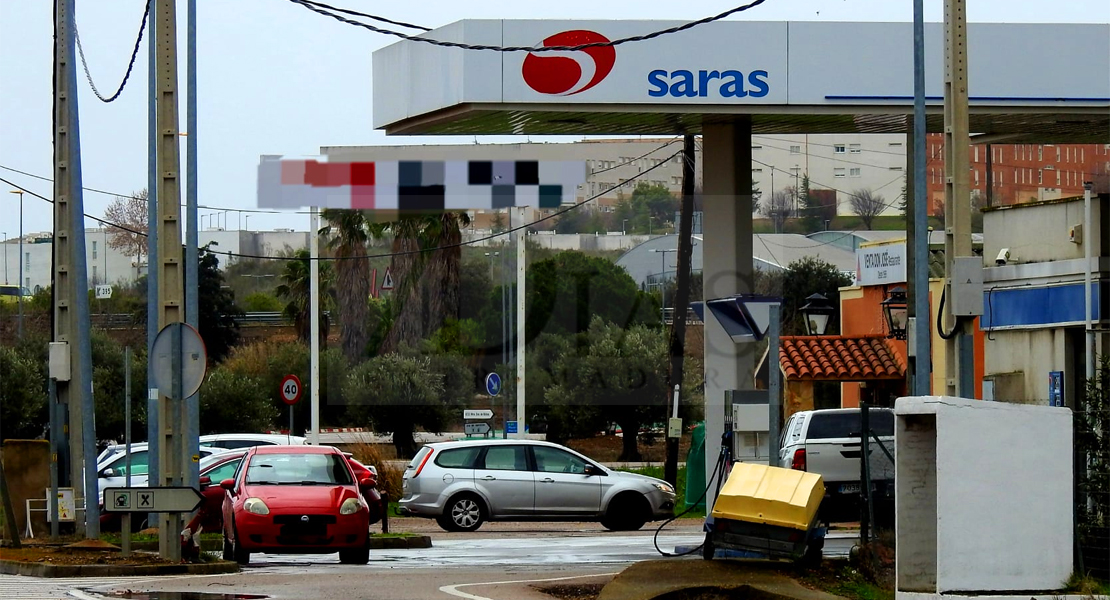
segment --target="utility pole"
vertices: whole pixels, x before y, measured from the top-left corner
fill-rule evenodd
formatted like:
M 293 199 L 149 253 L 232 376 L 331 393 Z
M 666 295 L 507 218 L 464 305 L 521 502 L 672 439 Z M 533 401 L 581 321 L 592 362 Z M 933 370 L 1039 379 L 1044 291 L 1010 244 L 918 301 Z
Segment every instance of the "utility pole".
M 525 365 L 526 321 L 525 317 L 526 303 L 526 236 L 527 230 L 525 226 L 526 221 L 525 208 L 521 207 L 519 215 L 521 228 L 516 231 L 517 249 L 517 255 L 516 328 L 516 364 L 517 438 L 524 439 L 526 435 L 525 392 Z
M 691 272 L 693 205 L 695 186 L 695 136 L 685 134 L 682 158 L 682 201 L 680 211 L 680 225 L 677 258 L 676 294 L 670 333 L 670 374 L 668 380 L 667 394 L 674 393 L 671 419 L 677 419 L 684 373 L 686 320 Z M 677 486 L 677 461 L 682 429 L 679 420 L 678 437 L 672 437 L 672 428 L 668 427 L 664 473 L 664 479 L 673 486 Z
M 187 114 L 186 119 L 187 143 L 186 234 L 186 265 L 185 310 L 187 324 L 199 328 L 199 262 L 198 239 L 198 169 L 196 40 L 197 36 L 196 0 L 187 0 Z M 184 456 L 199 457 L 199 408 L 200 396 L 198 391 L 185 400 Z M 199 462 L 189 461 L 183 464 L 183 484 L 195 488 L 199 487 Z
M 923 396 L 931 394 L 931 347 L 928 263 L 929 265 L 926 172 L 926 137 L 924 27 L 923 0 L 913 0 L 914 20 L 913 33 L 914 76 L 913 146 L 912 187 L 914 236 L 911 253 L 914 257 L 913 276 L 914 329 L 915 339 L 914 385 L 913 394 Z
M 947 312 L 945 326 L 956 334 L 946 340 L 946 395 L 974 398 L 973 380 L 974 368 L 973 337 L 965 328 L 966 319 L 961 320 L 956 315 L 953 288 L 954 265 L 959 257 L 972 257 L 970 222 L 969 152 L 968 77 L 967 44 L 966 0 L 945 0 L 945 82 L 944 105 L 945 211 L 945 248 Z
M 157 149 L 159 139 L 157 125 L 157 35 L 156 26 L 158 5 L 156 1 L 151 6 L 147 29 L 148 52 L 147 177 L 148 204 L 147 273 L 147 352 L 148 360 L 147 379 L 148 385 L 147 404 L 148 480 L 152 482 L 160 482 L 160 467 L 161 445 L 159 441 L 160 392 L 153 388 L 155 361 L 149 359 L 153 354 L 153 347 L 159 328 L 158 267 L 158 179 Z M 148 522 L 157 523 L 157 513 L 149 513 Z
M 171 324 L 184 321 L 180 209 L 180 182 L 176 9 L 174 0 L 158 0 L 157 37 L 157 103 L 158 227 L 159 261 L 158 268 L 159 330 Z M 175 378 L 177 390 L 160 390 L 158 437 L 161 443 L 159 479 L 152 487 L 185 485 L 183 460 L 186 449 L 185 439 L 188 417 L 180 391 L 180 373 Z M 175 562 L 179 561 L 181 551 L 177 536 L 183 527 L 180 513 L 163 513 L 159 520 L 159 549 L 161 557 Z M 175 343 L 174 354 L 180 353 L 180 346 Z M 174 366 L 181 365 L 181 360 L 173 360 Z
M 90 539 L 99 538 L 99 513 L 95 434 L 87 273 L 86 268 L 80 145 L 73 20 L 75 0 L 56 0 L 55 11 L 54 116 L 53 120 L 55 185 L 53 262 L 54 320 L 54 341 L 66 344 L 59 352 L 69 366 L 49 375 L 57 379 L 58 400 L 68 408 L 68 449 L 71 461 L 69 476 L 76 498 L 87 498 L 84 524 L 78 522 L 78 531 Z

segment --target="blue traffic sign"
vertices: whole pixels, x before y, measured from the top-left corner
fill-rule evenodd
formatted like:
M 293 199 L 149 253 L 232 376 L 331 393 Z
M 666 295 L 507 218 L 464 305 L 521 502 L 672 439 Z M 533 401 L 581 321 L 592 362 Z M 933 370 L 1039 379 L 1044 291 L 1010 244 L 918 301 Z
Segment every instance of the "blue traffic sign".
M 485 381 L 487 393 L 491 396 L 497 396 L 501 390 L 502 386 L 502 381 L 499 375 L 495 373 L 489 373 Z
M 510 434 L 514 434 L 518 432 L 517 421 L 507 421 L 505 424 L 506 433 Z

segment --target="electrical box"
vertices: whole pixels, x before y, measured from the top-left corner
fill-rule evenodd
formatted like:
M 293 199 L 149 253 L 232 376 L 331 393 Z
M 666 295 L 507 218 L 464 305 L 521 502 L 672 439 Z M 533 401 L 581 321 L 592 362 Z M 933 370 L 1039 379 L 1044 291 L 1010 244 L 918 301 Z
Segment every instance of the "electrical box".
M 49 377 L 59 381 L 66 382 L 71 379 L 70 355 L 67 342 L 51 342 L 49 345 Z
M 950 283 L 951 296 L 947 299 L 953 315 L 960 317 L 981 316 L 983 312 L 983 274 L 982 259 L 978 257 L 956 257 L 953 262 Z
M 767 462 L 767 438 L 769 427 L 769 393 L 765 390 L 728 390 L 726 394 L 726 422 L 731 420 L 731 428 L 734 433 L 732 453 L 734 460 L 744 462 Z
M 1069 228 L 1069 242 L 1076 244 L 1082 244 L 1083 240 L 1083 224 L 1076 224 Z

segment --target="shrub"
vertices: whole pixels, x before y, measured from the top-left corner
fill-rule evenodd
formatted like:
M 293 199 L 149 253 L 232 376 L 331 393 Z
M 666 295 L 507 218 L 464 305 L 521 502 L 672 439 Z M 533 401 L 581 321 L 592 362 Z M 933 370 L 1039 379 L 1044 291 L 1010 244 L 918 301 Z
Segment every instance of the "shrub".
M 284 308 L 284 304 L 274 296 L 265 292 L 255 292 L 246 296 L 243 301 L 243 310 L 250 312 L 281 312 Z

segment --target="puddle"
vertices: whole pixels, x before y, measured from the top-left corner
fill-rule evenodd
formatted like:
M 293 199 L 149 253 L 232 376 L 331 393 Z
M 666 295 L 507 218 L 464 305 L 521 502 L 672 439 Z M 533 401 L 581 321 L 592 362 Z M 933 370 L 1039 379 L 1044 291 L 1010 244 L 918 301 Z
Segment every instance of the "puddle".
M 113 598 L 121 598 L 131 600 L 255 600 L 269 598 L 265 595 L 249 594 L 235 594 L 192 592 L 154 591 L 146 592 L 124 591 L 106 594 Z

